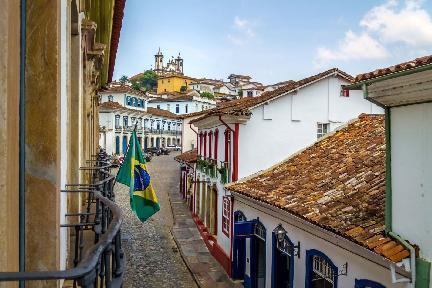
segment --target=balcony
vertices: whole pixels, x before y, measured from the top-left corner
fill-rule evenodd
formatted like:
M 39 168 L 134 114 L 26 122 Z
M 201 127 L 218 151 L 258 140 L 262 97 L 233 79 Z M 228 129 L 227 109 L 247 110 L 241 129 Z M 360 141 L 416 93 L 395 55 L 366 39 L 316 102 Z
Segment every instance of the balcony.
M 230 171 L 230 167 L 229 163 L 224 161 L 220 161 L 221 163 L 220 168 L 218 168 L 218 172 L 220 176 L 221 183 L 226 184 L 230 182 L 230 176 L 231 178 Z
M 12 272 L 0 272 L 0 282 L 11 281 L 20 281 L 24 282 L 42 280 L 69 280 L 73 283 L 73 287 L 122 287 L 122 280 L 125 263 L 121 243 L 120 227 L 122 223 L 121 211 L 114 201 L 114 184 L 115 176 L 110 173 L 111 163 L 107 154 L 103 152 L 97 155 L 96 159 L 89 161 L 93 166 L 80 168 L 89 176 L 89 184 L 68 184 L 66 188 L 62 193 L 81 194 L 86 201 L 82 212 L 65 214 L 68 219 L 80 219 L 73 223 L 62 224 L 61 227 L 75 230 L 74 240 L 71 244 L 73 251 L 73 261 L 68 270 L 46 271 Z

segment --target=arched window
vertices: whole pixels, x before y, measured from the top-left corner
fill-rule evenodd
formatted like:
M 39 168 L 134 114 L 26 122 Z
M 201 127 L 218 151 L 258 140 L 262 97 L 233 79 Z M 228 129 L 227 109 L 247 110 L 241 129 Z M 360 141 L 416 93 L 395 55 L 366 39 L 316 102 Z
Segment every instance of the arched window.
M 330 288 L 337 288 L 338 276 L 338 270 L 337 266 L 333 263 L 329 257 L 320 251 L 313 249 L 306 251 L 306 283 L 305 288 L 313 288 L 317 287 Z
M 386 288 L 385 286 L 381 284 L 371 280 L 363 279 L 356 279 L 355 282 L 355 288 Z
M 247 221 L 247 219 L 243 212 L 239 210 L 238 210 L 234 212 L 234 221 L 237 222 Z

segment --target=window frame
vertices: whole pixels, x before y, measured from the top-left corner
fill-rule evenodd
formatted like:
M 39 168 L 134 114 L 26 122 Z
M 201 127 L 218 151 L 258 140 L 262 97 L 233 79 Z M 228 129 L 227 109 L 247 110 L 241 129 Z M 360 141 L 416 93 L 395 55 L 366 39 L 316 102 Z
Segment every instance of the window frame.
M 229 238 L 230 238 L 231 218 L 231 198 L 228 196 L 223 196 L 222 199 L 222 214 L 221 229 L 224 234 Z
M 319 139 L 321 138 L 330 132 L 330 123 L 318 122 L 317 123 L 317 139 Z
M 314 263 L 313 261 L 314 257 L 319 257 L 325 260 L 332 270 L 333 274 L 333 288 L 337 288 L 338 286 L 338 268 L 328 256 L 322 252 L 318 250 L 314 249 L 311 249 L 306 251 L 306 265 L 305 284 L 305 288 L 311 288 L 312 286 L 312 280 L 311 278 L 313 274 L 313 267 Z

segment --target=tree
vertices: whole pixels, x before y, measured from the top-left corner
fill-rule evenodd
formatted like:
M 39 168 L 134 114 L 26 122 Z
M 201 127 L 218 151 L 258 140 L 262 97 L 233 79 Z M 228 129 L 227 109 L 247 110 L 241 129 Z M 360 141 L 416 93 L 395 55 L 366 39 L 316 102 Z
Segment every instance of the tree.
M 123 75 L 119 80 L 119 82 L 123 85 L 125 85 L 129 80 L 127 76 L 125 75 Z
M 152 70 L 146 70 L 143 74 L 143 75 L 138 78 L 131 81 L 132 87 L 133 88 L 137 90 L 146 90 L 144 91 L 154 90 L 157 86 L 157 74 Z
M 201 94 L 200 92 L 200 96 L 203 98 L 212 99 L 214 99 L 214 95 L 212 93 L 208 92 L 203 92 Z

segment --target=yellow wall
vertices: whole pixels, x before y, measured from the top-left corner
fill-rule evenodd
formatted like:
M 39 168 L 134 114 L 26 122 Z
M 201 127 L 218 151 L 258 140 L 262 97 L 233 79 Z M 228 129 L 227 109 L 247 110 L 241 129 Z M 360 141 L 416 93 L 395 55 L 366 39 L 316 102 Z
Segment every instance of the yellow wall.
M 157 93 L 170 92 L 180 92 L 181 87 L 186 85 L 187 86 L 189 86 L 190 82 L 194 79 L 187 77 L 176 75 L 175 76 L 171 76 L 159 78 L 158 81 L 157 89 Z

